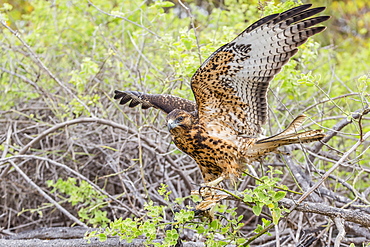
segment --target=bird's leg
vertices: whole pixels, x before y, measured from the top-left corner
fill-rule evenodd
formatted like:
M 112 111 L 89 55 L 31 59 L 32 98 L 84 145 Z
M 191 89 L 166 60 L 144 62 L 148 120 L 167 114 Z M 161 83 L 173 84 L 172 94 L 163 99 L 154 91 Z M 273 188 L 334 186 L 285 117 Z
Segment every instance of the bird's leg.
M 221 176 L 216 179 L 212 181 L 205 183 L 204 182 L 204 186 L 215 187 L 221 182 L 225 179 L 224 176 Z
M 210 196 L 206 198 L 196 206 L 195 210 L 197 214 L 200 214 L 210 219 L 210 221 L 212 221 L 214 217 L 214 210 L 216 205 L 222 200 L 228 197 L 228 195 L 216 195 L 214 196 Z
M 221 176 L 216 179 L 212 181 L 202 184 L 198 191 L 197 192 L 193 191 L 192 190 L 192 194 L 201 196 L 202 197 L 202 201 L 196 206 L 196 212 L 201 213 L 212 221 L 213 219 L 214 212 L 213 212 L 216 205 L 222 200 L 228 197 L 228 195 L 222 194 L 218 194 L 218 189 L 213 187 L 221 187 L 217 185 L 221 182 L 226 178 L 223 176 Z
M 217 193 L 217 191 L 212 187 L 215 187 L 226 178 L 222 177 L 224 176 L 221 176 L 216 179 L 209 182 L 208 182 L 201 184 L 200 189 L 199 187 L 198 194 L 203 198 L 205 198 L 216 195 Z

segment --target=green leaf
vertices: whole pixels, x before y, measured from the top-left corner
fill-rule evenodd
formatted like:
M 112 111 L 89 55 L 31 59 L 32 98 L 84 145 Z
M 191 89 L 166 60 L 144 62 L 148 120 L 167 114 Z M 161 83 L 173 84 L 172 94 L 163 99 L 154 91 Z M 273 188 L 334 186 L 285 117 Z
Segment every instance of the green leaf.
M 254 232 L 258 233 L 262 231 L 264 228 L 262 225 L 258 224 L 258 225 L 254 231 Z
M 281 216 L 281 212 L 280 208 L 275 208 L 275 209 L 271 211 L 271 213 L 273 220 L 274 224 L 278 224 L 278 222 L 282 215 Z
M 230 228 L 228 227 L 222 227 L 221 230 L 221 234 L 227 234 L 230 230 Z
M 175 4 L 169 1 L 164 1 L 162 2 L 156 2 L 156 3 L 155 5 L 159 7 L 171 7 L 175 6 Z
M 267 203 L 269 202 L 269 198 L 265 193 L 264 191 L 260 191 L 256 194 L 258 198 L 261 202 Z
M 244 194 L 243 201 L 246 202 L 253 202 L 253 200 L 252 196 L 248 194 Z
M 196 229 L 198 234 L 204 234 L 202 233 L 206 232 L 206 228 L 202 225 L 199 225 Z
M 273 171 L 275 172 L 274 173 L 278 175 L 284 174 L 283 171 L 277 169 Z
M 103 233 L 100 233 L 98 236 L 100 241 L 103 242 L 107 240 L 107 235 Z
M 286 192 L 284 191 L 278 191 L 279 192 L 275 192 L 277 193 L 275 194 L 273 199 L 275 200 L 273 201 L 277 201 L 276 202 L 284 198 L 286 194 Z
M 263 226 L 266 227 L 270 225 L 271 223 L 271 221 L 267 219 L 263 218 L 262 217 Z
M 214 229 L 214 230 L 219 229 L 220 225 L 220 222 L 218 220 L 214 220 L 210 223 L 210 227 Z
M 239 246 L 245 243 L 246 241 L 246 239 L 244 238 L 239 238 L 236 240 L 236 244 Z
M 252 210 L 255 215 L 258 216 L 261 214 L 262 210 L 262 205 L 258 203 L 252 207 Z
M 243 215 L 239 215 L 238 219 L 236 220 L 239 222 L 243 219 Z

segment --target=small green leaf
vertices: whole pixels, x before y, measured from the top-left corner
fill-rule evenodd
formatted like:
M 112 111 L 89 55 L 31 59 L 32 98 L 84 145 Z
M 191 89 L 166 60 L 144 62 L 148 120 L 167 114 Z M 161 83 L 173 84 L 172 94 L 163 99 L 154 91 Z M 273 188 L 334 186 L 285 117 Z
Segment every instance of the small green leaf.
M 203 225 L 199 225 L 196 229 L 198 234 L 203 234 L 206 230 L 204 226 Z
M 262 225 L 258 224 L 258 225 L 254 231 L 254 232 L 258 233 L 262 231 L 264 228 Z
M 252 197 L 248 194 L 244 194 L 244 196 L 243 201 L 246 202 L 253 202 L 253 201 Z
M 244 238 L 238 238 L 236 241 L 237 246 L 239 246 L 245 243 L 246 241 L 246 239 Z
M 218 220 L 214 220 L 210 223 L 210 227 L 214 229 L 218 229 L 220 225 L 220 222 Z
M 279 170 L 274 170 L 275 175 L 276 174 L 281 174 L 279 175 L 283 174 L 283 172 Z
M 280 208 L 275 208 L 275 209 L 271 211 L 271 213 L 273 220 L 274 224 L 278 224 L 278 222 L 281 217 L 281 212 Z
M 101 232 L 98 236 L 100 241 L 103 242 L 107 240 L 107 238 L 106 234 L 102 233 Z
M 239 222 L 243 219 L 243 215 L 241 215 L 239 216 L 237 221 Z
M 286 194 L 286 192 L 284 191 L 278 191 L 274 196 L 274 201 L 278 201 L 284 198 Z
M 258 216 L 261 214 L 262 210 L 262 205 L 258 204 L 256 204 L 256 205 L 252 207 L 252 210 L 255 215 Z
M 157 1 L 156 6 L 164 8 L 162 7 L 173 7 L 175 4 L 171 2 L 167 1 L 162 1 L 164 2 L 158 2 Z
M 266 227 L 270 225 L 271 223 L 271 221 L 264 218 L 262 218 L 263 226 Z

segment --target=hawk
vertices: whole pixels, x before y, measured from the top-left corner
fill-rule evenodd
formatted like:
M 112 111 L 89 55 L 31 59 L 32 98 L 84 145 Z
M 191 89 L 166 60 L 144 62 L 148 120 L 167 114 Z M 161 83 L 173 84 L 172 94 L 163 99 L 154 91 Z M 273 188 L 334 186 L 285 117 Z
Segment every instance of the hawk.
M 176 146 L 195 160 L 201 171 L 204 181 L 209 185 L 215 185 L 224 179 L 235 180 L 244 169 L 246 163 L 250 163 L 271 152 L 281 146 L 296 143 L 306 143 L 320 140 L 325 136 L 322 130 L 313 130 L 297 133 L 297 129 L 301 125 L 306 116 L 300 114 L 283 132 L 267 138 L 260 138 L 261 126 L 266 123 L 268 115 L 267 90 L 270 82 L 273 78 L 297 51 L 297 47 L 306 42 L 309 37 L 323 31 L 325 27 L 315 25 L 328 20 L 329 16 L 311 17 L 323 11 L 325 7 L 311 8 L 312 4 L 306 4 L 288 10 L 284 12 L 267 16 L 252 24 L 229 43 L 224 45 L 217 50 L 200 66 L 191 79 L 191 88 L 195 97 L 195 102 L 168 94 L 149 94 L 133 91 L 115 91 L 114 99 L 120 99 L 120 104 L 125 104 L 129 102 L 129 107 L 134 107 L 140 104 L 143 109 L 153 107 L 161 110 L 167 114 L 167 125 Z

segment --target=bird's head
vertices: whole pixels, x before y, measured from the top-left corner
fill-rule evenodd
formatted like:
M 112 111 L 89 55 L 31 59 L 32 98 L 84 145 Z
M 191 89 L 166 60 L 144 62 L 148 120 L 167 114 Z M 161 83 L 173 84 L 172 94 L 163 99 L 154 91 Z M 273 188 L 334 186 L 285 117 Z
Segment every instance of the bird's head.
M 166 119 L 168 128 L 172 135 L 178 132 L 182 132 L 188 130 L 186 129 L 190 129 L 193 124 L 194 120 L 194 117 L 188 112 L 182 110 L 176 109 L 169 113 Z

